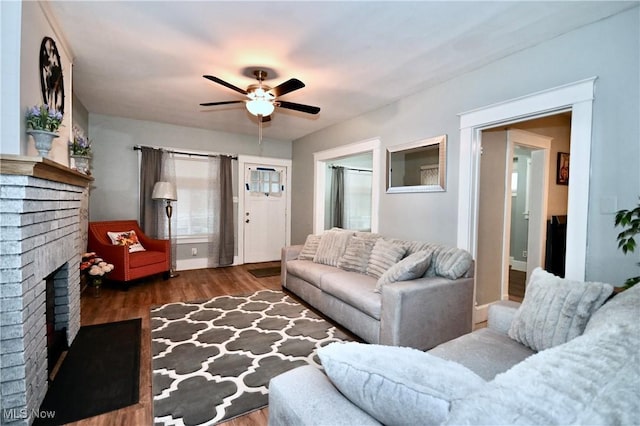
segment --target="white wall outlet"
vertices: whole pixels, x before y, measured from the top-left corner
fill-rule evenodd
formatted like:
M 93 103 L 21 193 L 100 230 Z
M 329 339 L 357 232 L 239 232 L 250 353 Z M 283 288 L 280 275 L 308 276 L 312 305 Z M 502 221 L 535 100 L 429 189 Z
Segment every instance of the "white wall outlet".
M 522 255 L 523 258 L 527 258 L 528 253 L 527 250 L 523 250 Z
M 191 250 L 192 257 L 193 256 L 197 256 L 198 251 L 197 248 L 193 247 Z

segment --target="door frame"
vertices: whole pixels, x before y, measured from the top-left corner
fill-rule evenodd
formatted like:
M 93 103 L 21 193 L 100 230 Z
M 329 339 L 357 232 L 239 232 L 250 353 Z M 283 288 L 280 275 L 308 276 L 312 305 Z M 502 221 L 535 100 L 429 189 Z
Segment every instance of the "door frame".
M 372 151 L 372 165 L 371 232 L 376 233 L 379 228 L 379 205 L 380 195 L 379 191 L 381 175 L 381 142 L 379 138 L 373 138 L 367 140 L 314 153 L 314 185 L 313 228 L 314 235 L 320 234 L 324 231 L 325 221 L 326 175 L 327 164 L 336 159 Z
M 581 281 L 585 281 L 590 177 L 590 167 L 594 93 L 596 77 L 579 81 L 460 114 L 459 189 L 458 207 L 457 246 L 467 250 L 476 258 L 477 248 L 479 174 L 481 130 L 499 125 L 518 122 L 555 114 L 564 111 L 571 110 L 572 114 L 570 145 L 571 157 L 570 180 L 568 199 L 567 249 L 565 278 Z
M 245 168 L 246 164 L 258 164 L 267 166 L 284 167 L 286 171 L 285 195 L 286 201 L 285 244 L 291 245 L 291 187 L 292 181 L 291 177 L 292 165 L 292 159 L 287 159 L 242 155 L 238 155 L 238 212 L 237 210 L 238 238 L 237 243 L 238 249 L 237 260 L 234 264 L 244 264 L 244 221 L 245 199 L 246 192 L 245 189 Z
M 532 165 L 542 163 L 541 182 L 533 182 L 533 185 L 537 185 L 542 188 L 539 199 L 535 202 L 539 204 L 541 213 L 539 233 L 535 237 L 540 244 L 539 253 L 535 254 L 540 257 L 542 263 L 544 256 L 546 229 L 546 217 L 548 201 L 548 194 L 550 159 L 551 138 L 519 129 L 508 129 L 507 134 L 507 160 L 505 178 L 505 200 L 503 227 L 504 231 L 503 249 L 502 282 L 501 294 L 503 300 L 508 300 L 509 280 L 509 269 L 512 201 L 510 180 L 512 172 L 514 151 L 516 146 L 525 147 L 532 150 Z M 527 251 L 531 252 L 532 229 L 530 219 L 528 230 L 528 244 Z M 527 276 L 530 276 L 531 268 L 531 263 L 527 258 Z M 530 199 L 529 206 L 535 201 Z M 528 192 L 527 197 L 532 195 Z

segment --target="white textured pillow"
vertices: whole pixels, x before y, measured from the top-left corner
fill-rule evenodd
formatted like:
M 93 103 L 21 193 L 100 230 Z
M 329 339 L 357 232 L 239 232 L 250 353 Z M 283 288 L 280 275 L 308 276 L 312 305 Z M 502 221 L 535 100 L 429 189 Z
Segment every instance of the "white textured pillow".
M 309 234 L 306 239 L 304 245 L 302 249 L 298 255 L 298 260 L 313 260 L 317 251 L 321 236 L 317 235 Z
M 399 281 L 413 280 L 422 276 L 429 266 L 431 259 L 431 252 L 426 250 L 417 252 L 406 257 L 386 271 L 378 280 L 374 292 L 380 292 L 383 286 L 387 284 Z
M 317 251 L 313 260 L 314 262 L 337 267 L 338 261 L 343 254 L 347 246 L 349 240 L 353 234 L 353 232 L 344 230 L 338 228 L 334 228 L 323 233 L 319 242 Z
M 107 236 L 108 235 L 113 245 L 127 246 L 130 253 L 142 251 L 146 251 L 140 242 L 134 229 L 129 231 L 111 232 L 107 232 Z
M 457 363 L 445 360 L 412 348 L 351 343 L 334 343 L 319 349 L 318 354 L 327 375 L 340 392 L 356 405 L 382 423 L 388 425 L 439 424 L 447 418 L 452 401 L 462 398 L 472 392 L 479 390 L 485 385 L 485 381 L 470 370 Z
M 607 283 L 573 281 L 561 278 L 547 272 L 540 268 L 536 268 L 531 274 L 523 302 L 517 311 L 508 333 L 510 337 L 534 350 L 539 351 L 565 343 L 582 334 L 592 314 L 606 301 L 613 291 L 613 287 Z
M 379 278 L 392 266 L 402 259 L 406 252 L 406 248 L 399 244 L 379 238 L 373 248 L 369 260 L 367 267 L 366 274 L 374 277 Z
M 350 238 L 345 251 L 339 260 L 337 266 L 342 269 L 348 271 L 352 271 L 360 273 L 366 273 L 366 271 L 370 256 L 374 246 L 379 236 L 369 236 L 355 235 Z

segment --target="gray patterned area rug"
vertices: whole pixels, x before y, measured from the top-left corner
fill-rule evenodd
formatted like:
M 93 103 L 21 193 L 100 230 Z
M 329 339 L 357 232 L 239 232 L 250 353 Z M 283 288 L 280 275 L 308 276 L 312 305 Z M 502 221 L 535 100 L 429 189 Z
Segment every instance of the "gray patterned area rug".
M 210 425 L 229 420 L 266 406 L 268 402 L 268 382 L 272 377 L 296 367 L 307 364 L 321 368 L 315 349 L 335 341 L 350 340 L 349 336 L 281 291 L 263 290 L 247 296 L 222 296 L 204 302 L 174 303 L 152 308 L 151 316 L 154 421 L 156 425 Z

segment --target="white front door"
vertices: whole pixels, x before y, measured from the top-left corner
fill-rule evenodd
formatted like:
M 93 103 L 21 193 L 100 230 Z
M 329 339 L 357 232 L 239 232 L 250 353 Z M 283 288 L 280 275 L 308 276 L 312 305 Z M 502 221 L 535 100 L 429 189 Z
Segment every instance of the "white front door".
M 286 185 L 286 167 L 263 164 L 246 163 L 244 169 L 244 211 L 241 224 L 244 229 L 244 263 L 252 263 L 279 260 L 281 255 L 281 248 L 286 245 L 287 201 L 286 193 L 289 189 Z

